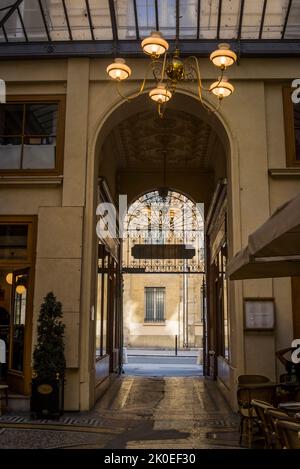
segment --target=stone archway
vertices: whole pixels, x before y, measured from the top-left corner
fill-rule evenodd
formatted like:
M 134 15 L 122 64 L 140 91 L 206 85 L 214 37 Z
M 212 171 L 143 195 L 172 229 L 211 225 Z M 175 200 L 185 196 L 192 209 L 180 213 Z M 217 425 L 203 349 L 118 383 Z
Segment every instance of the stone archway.
M 87 274 L 83 281 L 91 292 L 91 298 L 86 299 L 86 308 L 89 312 L 91 304 L 96 304 L 96 299 L 94 295 L 96 283 L 96 270 L 95 266 L 96 250 L 96 237 L 94 231 L 96 220 L 95 216 L 97 187 L 98 183 L 100 154 L 105 142 L 115 127 L 119 126 L 127 119 L 133 118 L 139 113 L 149 113 L 149 104 L 143 95 L 129 105 L 118 101 L 112 104 L 112 100 L 107 102 L 107 106 L 102 107 L 103 113 L 98 116 L 98 122 L 94 129 L 88 156 L 87 178 L 90 182 L 86 194 L 86 206 L 85 210 L 86 220 L 85 233 L 86 239 L 93 240 L 85 246 L 85 259 L 90 259 L 90 262 L 85 262 Z M 199 119 L 212 129 L 221 143 L 223 156 L 227 162 L 226 174 L 228 179 L 228 194 L 230 211 L 229 218 L 229 235 L 233 232 L 231 220 L 235 219 L 235 226 L 239 226 L 238 183 L 238 162 L 237 153 L 233 138 L 226 122 L 220 113 L 208 113 L 202 108 L 192 94 L 179 93 L 170 106 L 170 113 L 187 114 L 195 119 Z M 131 193 L 130 201 L 141 192 L 157 187 L 157 183 L 149 183 Z M 110 158 L 108 166 L 115 172 L 114 163 Z M 179 187 L 182 192 L 190 193 L 187 187 Z M 85 354 L 87 354 L 89 345 L 85 343 Z M 92 332 L 86 330 L 87 336 Z M 93 391 L 90 395 L 93 402 Z M 235 297 L 236 292 L 230 296 Z M 178 187 L 176 183 L 172 186 Z M 231 244 L 230 249 L 234 250 Z M 195 194 L 190 194 L 193 198 Z M 91 384 L 90 389 L 94 386 Z

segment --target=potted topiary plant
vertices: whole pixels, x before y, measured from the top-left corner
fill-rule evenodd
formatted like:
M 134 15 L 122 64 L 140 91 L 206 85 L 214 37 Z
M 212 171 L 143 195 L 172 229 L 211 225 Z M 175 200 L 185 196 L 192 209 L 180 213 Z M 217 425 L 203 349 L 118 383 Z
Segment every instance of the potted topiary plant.
M 33 358 L 33 371 L 31 401 L 31 415 L 37 417 L 57 418 L 63 413 L 64 395 L 64 383 L 66 363 L 64 353 L 64 333 L 65 325 L 61 322 L 62 314 L 62 305 L 56 298 L 52 291 L 46 295 L 41 306 L 38 322 L 37 337 L 37 343 L 34 349 Z

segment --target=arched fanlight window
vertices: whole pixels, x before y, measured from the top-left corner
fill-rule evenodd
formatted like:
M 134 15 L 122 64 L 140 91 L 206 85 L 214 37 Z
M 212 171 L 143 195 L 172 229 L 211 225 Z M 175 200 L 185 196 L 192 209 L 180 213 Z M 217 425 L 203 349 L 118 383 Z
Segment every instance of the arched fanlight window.
M 203 204 L 197 204 L 183 194 L 170 190 L 166 191 L 156 190 L 144 194 L 131 204 L 125 219 L 124 234 L 124 250 L 123 267 L 128 268 L 145 269 L 149 271 L 181 271 L 185 269 L 192 272 L 203 270 L 204 257 L 203 210 Z

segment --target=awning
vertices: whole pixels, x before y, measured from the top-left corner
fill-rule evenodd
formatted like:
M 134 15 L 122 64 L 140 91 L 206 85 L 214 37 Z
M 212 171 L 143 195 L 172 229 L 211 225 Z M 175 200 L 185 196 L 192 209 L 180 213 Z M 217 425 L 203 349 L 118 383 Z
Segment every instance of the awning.
M 228 265 L 227 272 L 228 277 L 232 280 L 252 279 L 265 278 L 283 277 L 300 276 L 300 256 L 288 257 L 255 258 L 249 254 L 249 248 L 247 247 L 240 251 L 231 261 Z
M 264 278 L 300 276 L 300 193 L 298 196 L 281 206 L 262 226 L 248 237 L 248 246 L 237 253 L 228 265 L 227 272 L 228 277 L 232 280 L 243 279 Z
M 299 195 L 276 210 L 274 214 L 257 230 L 252 234 L 249 237 L 248 243 L 250 255 L 257 257 L 291 256 L 296 255 L 300 255 L 300 193 Z

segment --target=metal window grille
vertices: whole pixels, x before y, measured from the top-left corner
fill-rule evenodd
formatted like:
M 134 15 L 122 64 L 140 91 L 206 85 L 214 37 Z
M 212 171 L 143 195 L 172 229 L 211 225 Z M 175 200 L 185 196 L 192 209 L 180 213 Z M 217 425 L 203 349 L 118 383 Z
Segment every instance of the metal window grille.
M 145 322 L 164 322 L 165 318 L 164 312 L 165 310 L 165 288 L 163 287 L 157 288 L 159 287 L 145 287 Z

